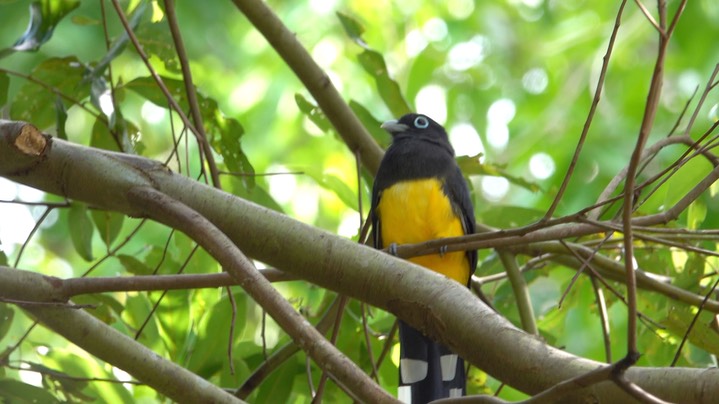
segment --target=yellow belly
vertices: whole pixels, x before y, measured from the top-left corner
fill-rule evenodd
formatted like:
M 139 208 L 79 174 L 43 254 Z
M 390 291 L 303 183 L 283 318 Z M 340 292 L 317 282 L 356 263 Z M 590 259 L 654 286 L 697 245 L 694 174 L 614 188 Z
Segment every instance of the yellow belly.
M 381 235 L 384 249 L 392 243 L 401 244 L 418 243 L 439 238 L 461 236 L 465 234 L 460 220 L 453 211 L 449 200 L 442 190 L 442 185 L 440 181 L 435 179 L 423 179 L 398 183 L 384 190 L 377 207 L 380 223 Z M 469 262 L 465 253 L 461 251 L 444 254 L 442 257 L 438 254 L 414 257 L 408 260 L 445 275 L 465 285 L 468 283 L 469 271 Z

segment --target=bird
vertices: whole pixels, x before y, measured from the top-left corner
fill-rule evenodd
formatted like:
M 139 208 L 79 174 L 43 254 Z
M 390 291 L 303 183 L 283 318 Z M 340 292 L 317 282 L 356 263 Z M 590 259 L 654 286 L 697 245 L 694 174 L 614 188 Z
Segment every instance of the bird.
M 381 125 L 393 138 L 380 164 L 373 185 L 371 204 L 374 248 L 387 250 L 396 256 L 396 245 L 418 243 L 439 238 L 460 236 L 474 233 L 476 224 L 469 188 L 455 159 L 455 153 L 444 128 L 425 114 L 411 113 Z M 424 403 L 441 398 L 466 395 L 466 377 L 463 359 L 443 345 L 429 338 L 399 319 L 400 358 L 398 400 L 408 403 Z M 409 261 L 444 275 L 468 287 L 477 263 L 477 250 L 448 252 L 442 250 L 437 254 L 412 257 Z

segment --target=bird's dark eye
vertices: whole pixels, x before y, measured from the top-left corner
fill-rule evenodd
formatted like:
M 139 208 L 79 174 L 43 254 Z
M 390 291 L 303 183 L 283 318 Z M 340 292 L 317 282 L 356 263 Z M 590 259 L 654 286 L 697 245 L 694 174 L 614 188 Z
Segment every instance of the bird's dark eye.
M 429 126 L 429 122 L 427 118 L 423 116 L 418 116 L 414 121 L 414 126 L 419 129 L 424 129 L 428 127 Z

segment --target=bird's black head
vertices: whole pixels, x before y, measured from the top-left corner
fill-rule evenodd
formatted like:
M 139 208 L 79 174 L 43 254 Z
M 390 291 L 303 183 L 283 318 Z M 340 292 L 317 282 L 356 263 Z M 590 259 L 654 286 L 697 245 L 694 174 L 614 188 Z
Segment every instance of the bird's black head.
M 427 116 L 421 114 L 411 113 L 403 116 L 398 120 L 392 120 L 384 123 L 380 126 L 392 135 L 394 142 L 405 140 L 422 140 L 437 144 L 446 148 L 448 147 L 452 151 L 446 131 L 442 126 Z

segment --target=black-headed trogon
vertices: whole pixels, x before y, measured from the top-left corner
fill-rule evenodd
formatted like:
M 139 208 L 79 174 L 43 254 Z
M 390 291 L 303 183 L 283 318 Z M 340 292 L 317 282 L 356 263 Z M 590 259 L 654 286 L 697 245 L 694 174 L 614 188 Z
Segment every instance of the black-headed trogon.
M 475 232 L 475 218 L 468 187 L 455 160 L 454 150 L 443 127 L 425 115 L 408 114 L 395 121 L 388 121 L 381 126 L 392 135 L 393 140 L 381 162 L 374 184 L 372 198 L 372 220 L 375 248 L 381 249 L 401 244 L 418 243 L 433 239 L 465 235 Z M 398 398 L 403 402 L 424 403 L 440 398 L 463 396 L 466 391 L 466 378 L 463 360 L 444 346 L 430 339 L 400 320 L 400 376 Z M 445 275 L 467 286 L 477 263 L 476 251 L 458 252 L 412 257 L 410 261 Z

